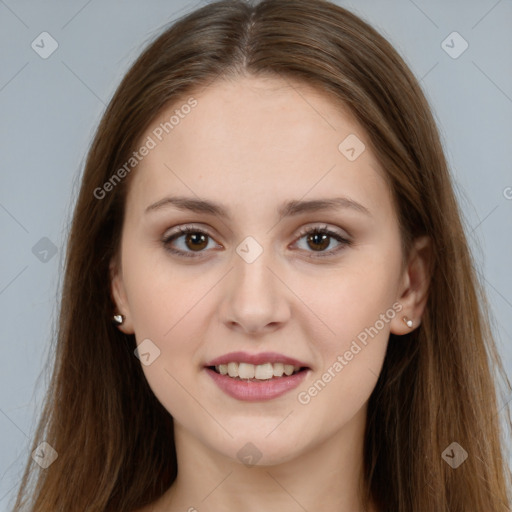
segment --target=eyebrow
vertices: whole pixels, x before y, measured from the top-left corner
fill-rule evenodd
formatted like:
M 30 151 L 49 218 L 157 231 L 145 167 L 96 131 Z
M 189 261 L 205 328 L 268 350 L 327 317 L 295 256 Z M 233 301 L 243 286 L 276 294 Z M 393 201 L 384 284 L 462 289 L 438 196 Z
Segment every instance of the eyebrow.
M 285 217 L 290 217 L 305 213 L 331 209 L 350 209 L 371 216 L 370 211 L 363 205 L 347 197 L 334 197 L 336 198 L 319 199 L 303 201 L 304 200 L 293 200 L 283 203 L 278 210 L 279 220 Z M 183 211 L 189 211 L 211 215 L 230 220 L 232 216 L 227 208 L 217 202 L 183 196 L 166 197 L 147 207 L 145 213 L 171 206 Z

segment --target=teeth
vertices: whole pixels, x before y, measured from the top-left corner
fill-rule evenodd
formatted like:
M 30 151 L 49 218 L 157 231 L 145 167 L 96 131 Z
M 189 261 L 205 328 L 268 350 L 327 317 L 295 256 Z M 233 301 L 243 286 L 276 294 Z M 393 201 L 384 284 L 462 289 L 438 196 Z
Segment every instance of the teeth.
M 273 366 L 273 375 L 277 377 L 281 377 L 283 375 L 284 371 L 284 367 L 283 363 L 274 363 Z
M 294 369 L 293 365 L 286 365 L 285 363 L 284 368 L 284 373 L 288 376 L 292 375 Z
M 273 376 L 273 365 L 270 363 L 264 363 L 266 364 L 259 365 L 255 367 L 255 378 L 262 380 L 267 380 L 272 378 Z
M 274 377 L 281 377 L 284 375 L 289 376 L 300 370 L 300 367 L 296 367 L 292 365 L 280 363 L 268 363 L 257 365 L 246 363 L 229 362 L 231 363 L 215 366 L 216 371 L 222 375 L 228 375 L 233 378 L 239 377 L 241 379 L 249 379 L 268 380 Z
M 238 366 L 238 376 L 242 379 L 250 379 L 255 377 L 255 366 L 251 364 L 244 363 L 240 363 Z
M 231 377 L 238 377 L 238 363 L 232 362 L 233 363 L 228 363 L 228 375 Z

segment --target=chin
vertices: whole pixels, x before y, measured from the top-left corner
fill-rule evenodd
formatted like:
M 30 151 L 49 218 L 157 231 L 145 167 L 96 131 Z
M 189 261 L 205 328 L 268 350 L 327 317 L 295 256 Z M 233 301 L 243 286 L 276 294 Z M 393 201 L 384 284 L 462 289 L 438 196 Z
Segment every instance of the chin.
M 225 456 L 235 461 L 248 467 L 274 466 L 282 464 L 294 459 L 304 452 L 307 448 L 303 435 L 299 432 L 295 435 L 281 433 L 281 436 L 276 430 L 269 435 L 266 430 L 254 428 L 250 429 L 243 430 L 244 434 L 231 438 L 224 439 L 220 445 L 210 444 L 213 449 Z

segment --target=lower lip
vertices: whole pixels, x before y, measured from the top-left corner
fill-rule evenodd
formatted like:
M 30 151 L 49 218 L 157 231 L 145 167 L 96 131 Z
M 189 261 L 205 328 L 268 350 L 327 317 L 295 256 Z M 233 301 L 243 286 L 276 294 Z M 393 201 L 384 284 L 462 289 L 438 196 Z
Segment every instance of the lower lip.
M 207 372 L 220 389 L 233 398 L 244 401 L 267 401 L 278 397 L 297 387 L 304 379 L 309 370 L 303 370 L 290 376 L 284 376 L 267 380 L 257 381 L 248 381 L 235 379 L 228 376 L 220 374 L 206 367 Z

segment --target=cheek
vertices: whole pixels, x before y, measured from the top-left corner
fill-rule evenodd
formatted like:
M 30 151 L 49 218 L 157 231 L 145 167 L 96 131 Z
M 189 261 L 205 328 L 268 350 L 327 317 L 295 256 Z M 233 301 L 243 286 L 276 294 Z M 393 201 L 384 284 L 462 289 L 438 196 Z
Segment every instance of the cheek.
M 334 433 L 344 425 L 349 423 L 368 400 L 374 389 L 384 361 L 389 337 L 390 322 L 396 314 L 386 283 L 381 281 L 378 287 L 372 279 L 351 277 L 330 290 L 325 296 L 324 302 L 317 305 L 320 316 L 334 333 L 328 332 L 315 340 L 315 348 L 321 359 L 321 364 L 305 383 L 296 392 L 295 401 L 299 408 L 297 416 L 307 418 L 307 428 L 313 437 L 315 432 L 320 431 L 327 436 Z
M 396 299 L 397 274 L 389 263 L 385 264 L 375 260 L 366 264 L 362 260 L 359 264 L 336 269 L 333 273 L 308 284 L 296 284 L 302 288 L 301 296 L 309 307 L 323 322 L 327 327 L 326 334 L 331 334 L 331 339 L 343 343 L 356 337 L 367 328 L 373 326 L 383 315 L 394 316 L 394 310 L 392 306 Z M 389 322 L 385 322 L 385 328 L 378 322 L 378 329 L 389 332 Z M 338 343 L 334 348 L 339 349 L 344 347 Z
M 130 306 L 133 316 L 136 339 L 138 345 L 148 338 L 159 355 L 148 365 L 141 364 L 146 379 L 153 392 L 162 405 L 178 420 L 197 414 L 197 406 L 188 394 L 193 392 L 195 380 L 200 370 L 199 349 L 204 336 L 201 336 L 207 316 L 201 299 L 205 296 L 204 280 L 199 279 L 186 281 L 177 274 L 170 276 L 163 273 L 157 278 L 157 267 L 152 272 L 133 274 L 131 282 L 132 295 Z
M 321 358 L 321 366 L 312 378 L 299 390 L 305 393 L 304 400 L 298 403 L 315 402 L 317 407 L 328 407 L 333 404 L 346 404 L 342 409 L 352 413 L 366 401 L 373 390 L 384 361 L 389 337 L 391 320 L 399 314 L 400 305 L 396 301 L 396 285 L 399 259 L 383 255 L 369 258 L 357 258 L 357 263 L 338 269 L 327 279 L 316 280 L 317 287 L 308 289 L 303 283 L 303 299 L 328 328 L 323 330 L 324 334 L 315 338 L 315 347 Z
M 205 321 L 206 316 L 201 309 L 202 301 L 209 286 L 213 286 L 214 281 L 206 276 L 192 278 L 190 272 L 183 272 L 178 265 L 171 264 L 166 255 L 159 251 L 142 249 L 128 240 L 126 244 L 123 262 L 123 277 L 138 346 L 144 340 L 149 339 L 159 354 L 150 365 L 142 365 L 143 370 L 157 397 L 159 390 L 178 385 L 170 375 L 181 381 L 187 367 L 189 373 L 196 361 L 201 338 L 197 333 L 201 321 Z
M 126 237 L 123 256 L 123 277 L 136 333 L 138 340 L 146 337 L 158 339 L 163 341 L 169 339 L 181 319 L 187 315 L 201 299 L 205 292 L 205 288 L 208 284 L 208 278 L 202 277 L 197 271 L 198 277 L 194 278 L 191 268 L 184 268 L 172 261 L 171 257 L 161 248 L 140 246 L 136 240 Z

